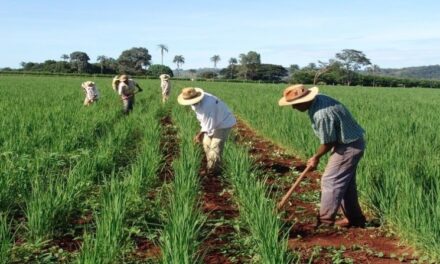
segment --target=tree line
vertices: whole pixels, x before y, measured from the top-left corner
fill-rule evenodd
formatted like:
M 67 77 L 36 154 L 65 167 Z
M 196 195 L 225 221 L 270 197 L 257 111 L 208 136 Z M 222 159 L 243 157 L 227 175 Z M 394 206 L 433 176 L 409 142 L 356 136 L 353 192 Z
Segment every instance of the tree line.
M 60 61 L 47 60 L 42 63 L 28 62 L 22 62 L 20 71 L 35 72 L 91 74 L 115 74 L 124 73 L 134 75 L 145 75 L 157 78 L 160 74 L 166 73 L 172 76 L 176 75 L 182 78 L 192 78 L 239 80 L 274 82 L 282 82 L 312 84 L 341 85 L 352 86 L 356 85 L 365 86 L 398 87 L 425 87 L 440 88 L 440 81 L 403 78 L 383 76 L 380 67 L 372 63 L 362 51 L 351 49 L 345 49 L 335 54 L 334 58 L 324 61 L 313 62 L 303 67 L 293 64 L 288 68 L 274 64 L 261 63 L 261 55 L 254 51 L 239 54 L 237 58 L 233 57 L 228 60 L 228 67 L 217 70 L 217 64 L 221 59 L 220 55 L 214 55 L 209 59 L 213 64 L 214 68 L 207 70 L 190 69 L 182 72 L 181 68 L 185 61 L 184 55 L 175 55 L 173 61 L 177 67 L 174 73 L 170 67 L 163 65 L 163 54 L 168 51 L 168 47 L 162 43 L 157 46 L 161 52 L 161 64 L 151 64 L 151 56 L 147 48 L 135 47 L 123 51 L 117 59 L 102 55 L 98 56 L 95 63 L 90 63 L 90 58 L 85 52 L 79 51 L 61 55 Z

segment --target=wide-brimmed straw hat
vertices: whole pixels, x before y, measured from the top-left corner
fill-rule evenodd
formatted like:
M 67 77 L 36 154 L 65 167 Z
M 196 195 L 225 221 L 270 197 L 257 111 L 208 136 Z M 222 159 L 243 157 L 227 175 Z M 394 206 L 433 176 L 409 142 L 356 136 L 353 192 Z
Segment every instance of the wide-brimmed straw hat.
M 120 76 L 119 79 L 121 81 L 125 81 L 129 79 L 128 75 L 127 75 L 124 74 Z
M 94 87 L 95 85 L 96 84 L 92 81 L 87 81 L 81 84 L 83 85 L 81 86 L 86 87 Z
M 183 88 L 181 93 L 178 97 L 178 103 L 182 105 L 191 105 L 195 104 L 199 102 L 203 99 L 204 93 L 204 91 L 200 88 L 186 87 L 188 88 Z
M 298 85 L 293 85 L 286 88 L 283 93 L 283 97 L 278 102 L 279 106 L 285 106 L 298 104 L 307 102 L 311 101 L 315 98 L 319 91 L 319 87 L 313 87 L 307 90 L 305 86 L 301 84 L 296 84 Z
M 162 74 L 159 76 L 161 80 L 169 80 L 170 79 L 170 75 L 166 74 Z

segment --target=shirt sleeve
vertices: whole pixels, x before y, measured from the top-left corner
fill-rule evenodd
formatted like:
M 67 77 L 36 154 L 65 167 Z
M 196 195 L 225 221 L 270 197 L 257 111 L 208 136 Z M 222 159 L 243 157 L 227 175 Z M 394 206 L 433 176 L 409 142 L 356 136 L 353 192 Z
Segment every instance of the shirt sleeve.
M 119 95 L 123 95 L 124 86 L 121 82 L 118 87 L 118 93 Z
M 203 115 L 203 117 L 201 121 L 201 132 L 205 132 L 208 136 L 212 136 L 214 133 L 214 120 L 212 111 Z
M 335 142 L 337 141 L 336 128 L 336 123 L 334 119 L 327 116 L 319 119 L 315 122 L 315 133 L 316 135 L 319 139 L 321 144 L 326 144 L 330 143 Z

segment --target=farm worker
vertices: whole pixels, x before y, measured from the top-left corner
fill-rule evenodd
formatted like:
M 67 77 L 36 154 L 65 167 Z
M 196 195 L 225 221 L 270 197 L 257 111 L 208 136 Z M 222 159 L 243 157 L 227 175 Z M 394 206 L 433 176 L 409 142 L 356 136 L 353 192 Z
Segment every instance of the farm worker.
M 318 218 L 317 226 L 323 224 L 332 226 L 335 222 L 335 217 L 340 206 L 345 218 L 336 222 L 336 224 L 342 227 L 365 227 L 365 218 L 362 212 L 359 204 L 356 183 L 356 169 L 359 162 L 363 155 L 365 146 L 363 137 L 364 131 L 352 116 L 346 107 L 336 100 L 328 96 L 322 94 L 318 94 L 319 90 L 317 86 L 306 90 L 304 85 L 299 84 L 287 87 L 284 91 L 283 96 L 279 101 L 279 106 L 290 106 L 294 109 L 303 112 L 307 111 L 312 124 L 312 128 L 315 134 L 319 139 L 320 145 L 313 156 L 307 162 L 307 166 L 316 168 L 322 156 L 330 151 L 330 156 L 321 180 L 321 206 Z
M 178 97 L 178 103 L 182 105 L 190 105 L 200 123 L 201 129 L 194 138 L 194 141 L 198 143 L 203 143 L 203 147 L 207 160 L 207 174 L 218 174 L 220 171 L 220 165 L 223 148 L 232 127 L 236 124 L 236 120 L 234 116 L 223 101 L 211 94 L 205 92 L 200 88 L 187 87 L 189 88 L 183 88 L 181 93 Z
M 137 92 L 141 92 L 143 91 L 141 87 L 132 79 L 130 78 L 126 75 L 121 75 L 118 79 L 114 79 L 113 82 L 113 86 L 117 85 L 118 89 L 117 90 L 119 95 L 120 95 L 123 102 L 123 110 L 124 114 L 129 114 L 133 109 L 133 108 L 135 101 L 135 95 Z M 136 92 L 136 88 L 138 89 Z
M 162 74 L 159 76 L 161 81 L 162 99 L 163 104 L 164 103 L 168 100 L 170 92 L 171 92 L 171 84 L 169 78 L 170 80 L 170 75 L 166 74 Z
M 90 81 L 87 81 L 82 83 L 81 87 L 84 89 L 85 95 L 84 105 L 87 106 L 88 106 L 97 101 L 98 101 L 99 97 L 99 93 L 96 86 L 94 82 Z

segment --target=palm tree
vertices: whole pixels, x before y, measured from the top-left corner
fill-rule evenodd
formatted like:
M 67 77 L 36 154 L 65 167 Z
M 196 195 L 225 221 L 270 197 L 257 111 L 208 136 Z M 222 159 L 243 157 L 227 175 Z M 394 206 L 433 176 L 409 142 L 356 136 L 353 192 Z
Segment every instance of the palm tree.
M 230 72 L 230 76 L 231 80 L 233 78 L 233 74 L 234 66 L 235 65 L 238 63 L 237 59 L 233 57 L 232 56 L 229 60 Z
M 167 52 L 168 52 L 168 47 L 164 44 L 159 44 L 158 47 L 161 51 L 161 63 L 163 66 L 163 59 L 164 51 Z
M 62 54 L 60 58 L 64 61 L 66 61 L 70 58 L 69 55 L 65 54 Z
M 173 63 L 176 63 L 177 67 L 177 71 L 179 74 L 180 69 L 180 65 L 184 64 L 185 62 L 185 58 L 181 55 L 175 55 L 174 60 L 173 58 Z
M 107 61 L 107 57 L 103 55 L 101 55 L 97 57 L 97 60 L 100 64 L 101 70 L 101 74 L 103 74 L 104 66 L 105 62 Z
M 214 63 L 214 68 L 216 69 L 217 64 L 221 59 L 219 55 L 215 55 L 209 59 Z

